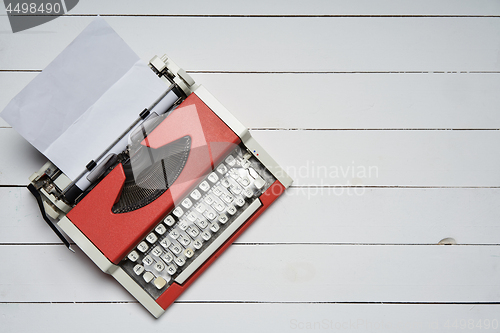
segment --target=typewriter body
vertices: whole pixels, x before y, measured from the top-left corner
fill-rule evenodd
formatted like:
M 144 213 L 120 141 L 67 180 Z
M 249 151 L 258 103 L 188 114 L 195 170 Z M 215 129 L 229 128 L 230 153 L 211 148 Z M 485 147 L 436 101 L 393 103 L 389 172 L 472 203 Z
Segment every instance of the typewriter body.
M 203 87 L 195 83 L 189 75 L 168 58 L 155 56 L 148 65 L 165 84 L 166 92 L 148 108 L 144 109 L 133 124 L 95 160 L 91 161 L 77 179 L 70 179 L 50 161 L 31 176 L 29 188 L 36 198 L 46 221 L 71 249 L 70 244 L 58 230 L 62 230 L 103 272 L 110 274 L 156 317 L 160 316 L 165 310 L 293 181 L 288 176 L 251 136 L 248 130 Z

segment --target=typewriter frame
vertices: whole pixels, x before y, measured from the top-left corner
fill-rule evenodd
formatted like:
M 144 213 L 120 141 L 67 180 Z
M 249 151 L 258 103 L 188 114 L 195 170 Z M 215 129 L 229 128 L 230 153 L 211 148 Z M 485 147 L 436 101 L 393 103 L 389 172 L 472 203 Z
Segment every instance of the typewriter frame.
M 173 84 L 187 96 L 194 94 L 221 120 L 236 134 L 247 149 L 277 180 L 255 201 L 260 201 L 260 206 L 237 218 L 245 219 L 239 228 L 198 268 L 181 284 L 174 283 L 167 288 L 159 298 L 155 299 L 137 284 L 121 267 L 109 260 L 75 224 L 66 216 L 73 208 L 64 197 L 63 191 L 71 184 L 71 180 L 56 168 L 50 161 L 30 177 L 31 185 L 39 194 L 40 206 L 50 218 L 56 221 L 56 225 L 104 272 L 111 275 L 137 299 L 147 310 L 157 318 L 162 315 L 168 306 L 205 270 L 209 267 L 211 263 L 227 249 L 242 232 L 279 196 L 291 185 L 292 180 L 283 170 L 262 148 L 250 134 L 247 128 L 240 123 L 234 116 L 201 85 L 197 85 L 189 75 L 166 56 L 160 57 L 154 56 L 148 65 L 168 86 Z

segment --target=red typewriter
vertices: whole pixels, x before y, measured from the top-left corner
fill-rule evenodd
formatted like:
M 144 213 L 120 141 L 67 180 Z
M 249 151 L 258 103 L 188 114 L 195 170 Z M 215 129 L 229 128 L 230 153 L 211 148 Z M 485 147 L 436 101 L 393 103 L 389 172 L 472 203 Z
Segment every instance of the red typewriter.
M 247 129 L 203 87 L 198 84 L 169 58 L 155 56 L 148 65 L 165 87 L 165 91 L 148 107 L 137 113 L 137 118 L 97 157 L 89 162 L 79 177 L 70 178 L 55 163 L 49 162 L 31 176 L 28 188 L 37 199 L 44 219 L 70 249 L 70 243 L 61 230 L 104 272 L 110 274 L 138 300 L 154 317 L 159 317 L 175 299 L 204 272 L 254 220 L 276 200 L 293 181 L 252 137 Z

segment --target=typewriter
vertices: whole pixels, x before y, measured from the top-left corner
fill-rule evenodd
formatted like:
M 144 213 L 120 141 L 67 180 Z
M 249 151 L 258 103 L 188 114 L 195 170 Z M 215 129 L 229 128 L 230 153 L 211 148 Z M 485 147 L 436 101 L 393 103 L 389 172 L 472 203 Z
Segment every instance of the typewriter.
M 88 163 L 82 173 L 72 180 L 52 162 L 48 162 L 30 177 L 28 188 L 35 197 L 46 222 L 69 248 L 73 242 L 104 272 L 110 274 L 125 288 L 157 319 L 235 239 L 292 183 L 291 179 L 252 137 L 247 129 L 202 86 L 195 83 L 191 77 L 166 56 L 154 56 L 148 66 L 165 85 L 165 90 L 152 105 L 137 113 L 137 119 L 97 157 Z

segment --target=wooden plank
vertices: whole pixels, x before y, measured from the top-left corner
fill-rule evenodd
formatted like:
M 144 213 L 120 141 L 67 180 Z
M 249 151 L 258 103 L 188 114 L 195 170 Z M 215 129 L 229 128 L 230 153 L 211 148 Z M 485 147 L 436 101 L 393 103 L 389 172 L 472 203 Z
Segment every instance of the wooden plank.
M 295 185 L 331 186 L 336 185 L 378 186 L 500 186 L 500 157 L 495 150 L 500 144 L 500 131 L 494 131 L 313 131 L 264 131 L 251 131 L 255 137 L 276 160 L 295 180 Z M 11 128 L 0 128 L 0 142 L 9 142 L 0 146 L 0 171 L 0 185 L 26 184 L 29 176 L 43 165 L 44 158 Z
M 78 4 L 70 13 L 71 15 L 88 14 L 129 14 L 166 15 L 348 15 L 352 14 L 359 15 L 500 15 L 499 3 L 491 0 L 476 1 L 472 3 L 467 1 L 442 1 L 438 3 L 428 0 L 424 0 L 417 3 L 410 1 L 385 0 L 367 1 L 359 0 L 355 1 L 337 0 L 328 2 L 317 0 L 305 2 L 299 1 L 265 1 L 261 0 L 241 3 L 227 0 L 210 3 L 198 0 L 189 2 L 144 0 L 140 2 L 130 1 L 117 3 L 110 1 L 87 0 Z
M 244 301 L 279 302 L 499 302 L 500 288 L 500 246 L 407 246 L 317 245 L 234 245 L 179 298 L 183 301 Z M 4 267 L 15 267 L 16 269 L 0 271 L 0 292 L 3 302 L 130 301 L 131 297 L 110 277 L 102 273 L 79 249 L 76 255 L 61 246 L 11 246 L 5 245 L 0 247 Z
M 298 74 L 196 74 L 192 77 L 208 89 L 247 126 L 252 128 L 369 129 L 379 129 L 478 128 L 498 128 L 500 117 L 497 111 L 500 99 L 497 93 L 500 88 L 500 76 L 492 74 Z
M 276 160 L 292 176 L 295 185 L 307 185 L 328 186 L 341 185 L 372 186 L 500 186 L 500 175 L 497 171 L 500 167 L 500 156 L 495 152 L 500 142 L 500 132 L 496 131 L 320 131 L 263 131 L 253 131 L 254 136 Z
M 204 74 L 194 73 L 192 78 L 206 87 L 244 124 L 250 128 L 371 129 L 429 129 L 471 129 L 500 128 L 500 113 L 498 112 L 500 83 L 500 75 L 492 74 L 298 74 Z M 0 111 L 27 84 L 35 77 L 37 73 L 3 72 L 0 76 L 0 89 L 3 93 L 0 97 Z M 0 119 L 0 127 L 9 125 Z
M 476 1 L 472 3 L 464 0 L 458 1 L 441 1 L 437 3 L 430 0 L 422 0 L 417 3 L 407 0 L 374 0 L 370 1 L 360 0 L 353 1 L 343 0 L 326 1 L 316 0 L 306 2 L 298 1 L 270 1 L 257 0 L 250 3 L 244 2 L 236 2 L 227 0 L 208 3 L 200 0 L 186 2 L 182 1 L 167 1 L 145 0 L 139 2 L 133 1 L 120 2 L 91 0 L 79 2 L 76 7 L 70 11 L 68 15 L 110 15 L 206 15 L 342 15 L 500 15 L 500 7 L 497 1 L 491 0 Z M 0 15 L 6 15 L 5 8 L 0 6 Z
M 0 185 L 27 185 L 29 181 L 28 178 L 34 172 L 40 169 L 47 160 L 46 158 L 11 128 L 0 128 Z
M 499 71 L 500 64 L 497 60 L 500 45 L 493 42 L 499 39 L 499 22 L 497 18 L 441 18 L 419 17 L 401 18 L 367 17 L 358 18 L 346 17 L 323 18 L 257 17 L 220 17 L 129 17 L 112 16 L 105 19 L 144 60 L 148 60 L 155 54 L 165 52 L 187 70 L 234 71 L 400 71 Z M 93 17 L 64 16 L 40 26 L 15 34 L 8 33 L 0 35 L 0 43 L 4 50 L 0 55 L 1 69 L 42 69 L 64 49 L 91 21 Z M 8 20 L 1 20 L 0 30 L 9 31 Z
M 499 244 L 498 235 L 500 231 L 500 189 L 450 189 L 366 188 L 362 192 L 344 188 L 326 189 L 291 188 L 247 231 L 237 240 L 236 244 L 251 243 L 352 243 L 387 244 L 436 244 L 444 238 L 453 238 L 459 244 Z M 0 213 L 2 222 L 0 226 L 0 243 L 5 244 L 49 243 L 62 244 L 42 219 L 34 198 L 23 186 L 19 188 L 0 188 Z
M 48 226 L 41 216 L 36 200 L 27 189 L 26 187 L 0 187 L 0 205 L 1 217 L 0 232 L 2 234 L 0 243 L 47 243 L 62 244 L 60 240 Z
M 413 304 L 228 304 L 173 304 L 159 320 L 154 319 L 138 304 L 77 304 L 0 304 L 0 311 L 3 315 L 2 322 L 6 332 L 35 332 L 41 327 L 48 331 L 58 331 L 69 328 L 74 332 L 118 331 L 131 332 L 161 331 L 190 332 L 205 332 L 208 324 L 212 327 L 217 327 L 217 332 L 282 332 L 307 331 L 307 327 L 321 331 L 359 330 L 369 332 L 395 332 L 420 333 L 424 331 L 454 331 L 452 325 L 456 323 L 456 330 L 460 330 L 462 325 L 467 332 L 495 331 L 498 326 L 500 305 Z

